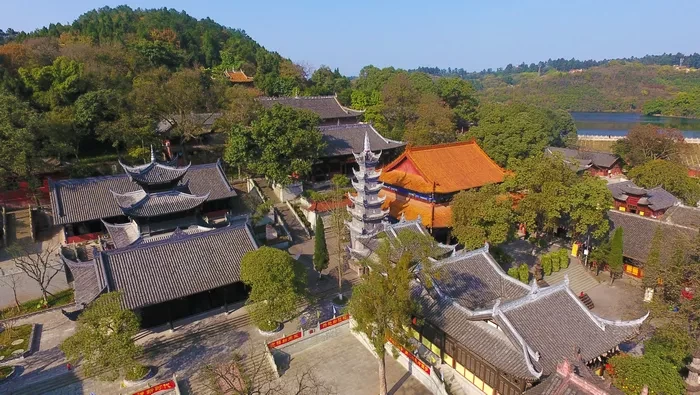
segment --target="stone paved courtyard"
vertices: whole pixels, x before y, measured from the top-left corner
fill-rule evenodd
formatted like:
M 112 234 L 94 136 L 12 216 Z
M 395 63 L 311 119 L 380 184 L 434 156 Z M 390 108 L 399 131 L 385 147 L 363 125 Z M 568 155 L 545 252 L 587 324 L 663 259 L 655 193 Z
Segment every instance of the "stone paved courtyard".
M 293 380 L 301 371 L 310 367 L 320 380 L 332 385 L 338 395 L 362 395 L 378 393 L 378 367 L 377 360 L 364 345 L 351 334 L 348 329 L 341 335 L 293 355 L 289 369 L 285 371 L 282 380 Z M 386 359 L 387 385 L 389 389 L 389 394 L 416 395 L 429 394 L 431 393 L 389 354 Z

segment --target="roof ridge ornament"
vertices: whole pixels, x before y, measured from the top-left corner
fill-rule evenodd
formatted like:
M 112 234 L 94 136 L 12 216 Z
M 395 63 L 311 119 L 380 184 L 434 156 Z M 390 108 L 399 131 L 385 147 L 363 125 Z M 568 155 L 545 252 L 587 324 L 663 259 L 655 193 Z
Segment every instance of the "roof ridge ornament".
M 150 157 L 151 163 L 154 163 L 156 161 L 156 157 L 154 152 L 153 145 L 150 145 Z
M 371 152 L 370 145 L 369 136 L 367 132 L 368 131 L 365 131 L 364 140 L 364 152 Z

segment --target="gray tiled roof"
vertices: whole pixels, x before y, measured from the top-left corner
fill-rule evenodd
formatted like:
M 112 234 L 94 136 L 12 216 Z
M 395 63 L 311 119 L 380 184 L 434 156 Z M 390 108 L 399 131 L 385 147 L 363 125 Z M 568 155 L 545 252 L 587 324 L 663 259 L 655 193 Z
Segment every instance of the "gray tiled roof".
M 545 152 L 552 153 L 557 152 L 563 155 L 566 160 L 576 164 L 578 168 L 576 170 L 583 170 L 593 165 L 597 167 L 606 168 L 611 168 L 619 158 L 613 154 L 601 152 L 587 151 L 582 151 L 573 149 L 557 147 L 547 147 Z
M 50 181 L 50 195 L 54 224 L 64 224 L 115 217 L 125 215 L 111 192 L 122 194 L 142 190 L 137 183 L 131 181 L 125 173 L 120 175 L 54 181 Z M 205 195 L 209 193 L 207 201 L 212 201 L 237 196 L 234 190 L 228 183 L 219 163 L 208 164 L 191 166 L 188 171 L 179 182 L 178 189 L 196 195 Z
M 526 395 L 591 395 L 590 389 L 580 386 L 574 381 L 555 372 L 540 383 L 525 392 Z M 576 370 L 570 374 L 575 375 L 577 379 L 586 381 L 590 385 L 598 388 L 608 395 L 624 395 L 624 392 L 612 386 L 610 381 L 603 378 L 592 373 L 590 369 L 584 363 L 579 362 L 572 368 Z
M 675 206 L 668 209 L 665 213 L 662 218 L 667 223 L 690 227 L 693 228 L 700 228 L 700 208 L 681 206 Z
M 497 299 L 503 301 L 510 300 L 528 295 L 530 287 L 504 273 L 487 251 L 482 249 L 442 260 L 434 265 L 435 275 L 434 283 L 440 291 L 470 310 L 475 310 L 492 307 Z
M 102 221 L 110 236 L 114 245 L 118 248 L 125 247 L 133 243 L 140 238 L 140 231 L 138 225 L 135 221 L 130 221 L 129 223 L 119 224 L 113 224 L 103 221 Z
M 207 200 L 209 194 L 197 196 L 175 190 L 153 193 L 147 193 L 140 189 L 139 191 L 129 192 L 125 194 L 114 194 L 116 200 L 126 216 L 133 217 L 151 217 L 189 210 L 199 206 Z
M 561 285 L 542 289 L 533 300 L 529 297 L 505 303 L 501 307 L 501 311 L 528 345 L 540 355 L 538 363 L 546 374 L 555 371 L 558 363 L 571 356 L 575 349 L 580 351 L 583 361 L 589 361 L 616 348 L 619 344 L 636 335 L 641 322 L 615 324 L 601 319 L 589 311 L 578 299 L 568 287 L 567 283 Z
M 190 166 L 178 167 L 166 165 L 154 161 L 145 165 L 137 166 L 129 166 L 119 162 L 122 167 L 132 180 L 140 184 L 155 185 L 173 183 L 183 177 L 187 172 Z
M 364 138 L 366 132 L 368 136 L 373 151 L 380 151 L 392 149 L 405 146 L 405 143 L 384 138 L 369 124 L 363 123 L 332 126 L 323 126 L 319 127 L 326 145 L 322 157 L 329 157 L 349 155 L 353 153 L 362 152 L 364 147 Z
M 317 114 L 323 120 L 339 118 L 356 118 L 360 116 L 362 112 L 343 107 L 337 100 L 335 96 L 301 96 L 299 97 L 262 97 L 258 98 L 261 104 L 267 108 L 272 108 L 275 104 L 279 104 L 304 110 L 309 110 Z
M 532 379 L 534 378 L 528 369 L 522 351 L 512 343 L 506 334 L 484 321 L 472 320 L 470 316 L 453 303 L 444 299 L 438 300 L 431 297 L 422 286 L 414 286 L 413 294 L 417 297 L 420 303 L 422 316 L 428 321 L 442 330 L 472 352 L 494 366 L 508 373 L 520 378 Z
M 137 243 L 129 247 L 103 251 L 96 257 L 96 265 L 103 268 L 109 291 L 123 291 L 123 303 L 126 308 L 133 309 L 183 297 L 227 285 L 240 281 L 240 263 L 244 254 L 257 248 L 251 234 L 246 225 L 225 227 L 214 230 L 187 235 L 183 232 L 176 232 L 169 238 L 148 243 Z
M 612 223 L 611 234 L 617 226 L 623 228 L 623 255 L 640 262 L 646 262 L 651 246 L 652 241 L 657 228 L 662 228 L 663 239 L 660 258 L 662 262 L 669 260 L 673 254 L 678 242 L 683 242 L 692 241 L 694 237 L 697 237 L 698 230 L 693 228 L 673 224 L 645 217 L 635 214 L 622 212 L 614 210 L 609 210 L 608 216 Z
M 608 188 L 612 193 L 615 200 L 626 201 L 630 195 L 642 195 L 646 197 L 645 201 L 639 200 L 641 205 L 643 201 L 653 211 L 664 210 L 680 202 L 676 197 L 659 186 L 651 189 L 645 189 L 639 187 L 631 181 L 625 181 L 621 182 L 608 184 Z
M 200 133 L 205 134 L 211 132 L 216 121 L 218 119 L 222 116 L 222 113 L 199 113 L 194 115 L 195 122 L 202 125 Z M 179 115 L 172 115 L 167 119 L 161 120 L 156 127 L 156 132 L 161 134 L 166 133 L 177 127 L 177 123 L 182 119 Z
M 73 276 L 74 297 L 76 304 L 81 305 L 89 303 L 99 296 L 106 286 L 104 279 L 94 260 L 85 262 L 81 262 L 76 259 L 71 259 L 70 255 L 70 251 L 63 251 L 60 255 L 61 259 L 68 267 Z

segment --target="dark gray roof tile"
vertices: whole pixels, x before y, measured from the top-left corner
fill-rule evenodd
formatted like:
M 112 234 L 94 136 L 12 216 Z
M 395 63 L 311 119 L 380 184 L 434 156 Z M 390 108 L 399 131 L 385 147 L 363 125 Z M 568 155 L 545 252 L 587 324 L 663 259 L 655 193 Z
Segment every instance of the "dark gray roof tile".
M 93 220 L 110 218 L 124 215 L 112 192 L 120 194 L 142 190 L 138 184 L 130 180 L 126 174 L 119 175 L 55 181 L 50 181 L 50 195 L 54 224 L 65 224 Z M 207 202 L 237 196 L 235 191 L 228 182 L 218 162 L 213 164 L 192 165 L 187 172 L 179 182 L 178 189 L 194 195 L 208 195 Z
M 584 151 L 566 148 L 556 147 L 547 147 L 546 149 L 548 153 L 552 153 L 557 152 L 563 155 L 565 159 L 572 162 L 576 162 L 578 166 L 578 170 L 582 170 L 592 165 L 603 168 L 611 168 L 619 158 L 619 157 L 613 154 L 602 152 L 588 151 Z
M 299 97 L 262 97 L 258 98 L 261 104 L 267 108 L 271 108 L 276 104 L 292 107 L 298 109 L 309 110 L 317 114 L 323 120 L 342 118 L 356 118 L 360 116 L 362 112 L 343 107 L 337 100 L 335 96 L 301 96 Z
M 698 229 L 700 228 L 700 208 L 681 206 L 675 206 L 668 209 L 662 217 L 663 221 L 672 224 Z
M 150 217 L 185 211 L 193 209 L 199 206 L 207 200 L 208 195 L 197 196 L 175 190 L 147 194 L 143 189 L 125 194 L 114 194 L 115 198 L 126 216 L 133 217 Z
M 630 195 L 639 196 L 643 196 L 645 199 L 644 203 L 640 200 L 640 204 L 646 204 L 652 211 L 665 210 L 681 202 L 676 197 L 659 186 L 651 189 L 645 189 L 639 187 L 631 181 L 624 181 L 622 182 L 612 183 L 608 184 L 608 188 L 612 193 L 614 198 L 621 201 L 626 201 Z
M 163 164 L 154 161 L 148 164 L 137 166 L 129 166 L 120 162 L 120 164 L 130 178 L 137 183 L 147 185 L 159 185 L 173 183 L 183 177 L 187 172 L 190 166 L 190 165 L 181 167 L 171 166 Z
M 368 136 L 373 151 L 380 151 L 393 149 L 405 146 L 405 143 L 384 138 L 369 124 L 361 123 L 359 124 L 352 124 L 332 126 L 325 126 L 319 127 L 326 145 L 322 157 L 328 157 L 343 156 L 352 154 L 362 152 L 364 147 L 364 140 L 365 132 Z

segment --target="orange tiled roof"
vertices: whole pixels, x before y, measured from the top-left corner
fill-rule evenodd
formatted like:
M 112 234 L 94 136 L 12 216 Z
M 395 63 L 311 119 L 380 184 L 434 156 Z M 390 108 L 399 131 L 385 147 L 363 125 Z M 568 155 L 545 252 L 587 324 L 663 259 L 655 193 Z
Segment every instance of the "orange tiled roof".
M 226 71 L 225 73 L 231 82 L 252 82 L 254 78 L 248 76 L 241 70 L 238 71 Z
M 347 197 L 342 200 L 338 201 L 316 201 L 312 202 L 310 207 L 307 209 L 308 211 L 317 212 L 323 213 L 334 209 L 340 207 L 344 207 L 349 205 L 350 201 Z
M 384 168 L 384 171 L 380 178 L 382 182 L 421 193 L 433 193 L 433 183 L 436 193 L 450 193 L 486 185 L 492 183 L 501 183 L 504 179 L 505 171 L 497 164 L 480 148 L 476 142 L 469 141 L 419 147 L 409 147 L 395 160 Z
M 404 215 L 407 220 L 414 220 L 420 215 L 424 226 L 431 228 L 442 228 L 451 227 L 452 223 L 452 210 L 450 205 L 434 204 L 429 203 L 402 195 L 398 195 L 390 191 L 384 190 L 383 195 L 386 199 L 382 207 L 384 209 L 389 208 L 391 216 L 397 219 Z

